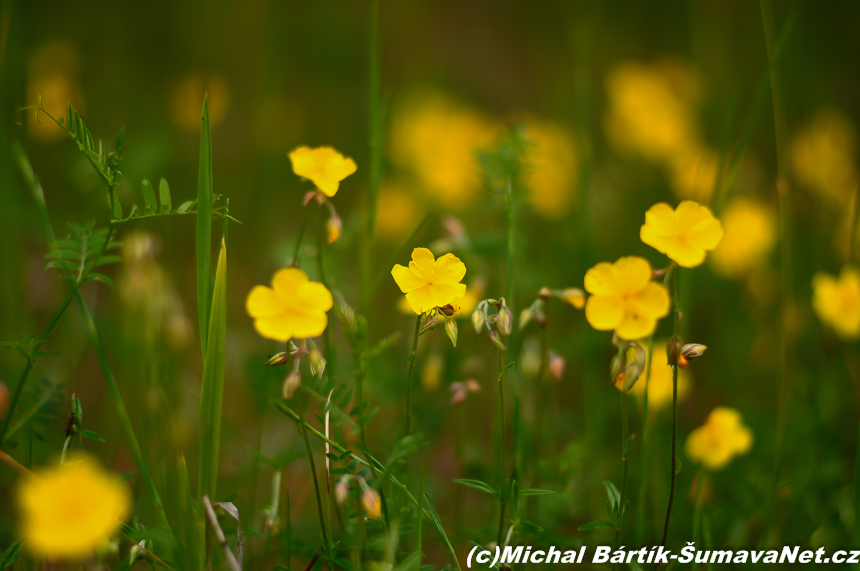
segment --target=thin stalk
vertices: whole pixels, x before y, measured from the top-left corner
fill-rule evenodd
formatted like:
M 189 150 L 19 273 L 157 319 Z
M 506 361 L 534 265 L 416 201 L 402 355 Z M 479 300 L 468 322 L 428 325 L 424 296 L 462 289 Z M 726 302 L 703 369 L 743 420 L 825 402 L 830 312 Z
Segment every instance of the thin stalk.
M 365 232 L 361 255 L 362 294 L 361 313 L 367 315 L 371 292 L 371 262 L 373 255 L 376 215 L 382 169 L 382 114 L 380 98 L 380 58 L 378 24 L 379 0 L 371 0 L 368 49 L 369 67 L 369 81 L 368 104 L 370 161 L 367 203 L 365 213 Z
M 505 434 L 506 430 L 505 417 L 504 364 L 503 352 L 497 348 L 497 356 L 499 375 L 498 379 L 499 397 L 499 443 L 500 465 L 499 500 L 500 504 L 498 530 L 497 535 L 497 545 L 502 546 L 504 518 L 506 507 L 506 501 L 507 497 L 506 488 L 506 457 Z
M 410 436 L 412 427 L 411 420 L 411 411 L 412 389 L 414 374 L 415 364 L 420 333 L 420 328 L 422 319 L 422 315 L 418 315 L 416 319 L 412 350 L 407 361 L 407 384 L 406 403 L 405 434 Z
M 305 423 L 301 422 L 298 426 L 305 443 L 311 471 L 315 492 L 321 529 L 325 547 L 328 552 L 329 549 L 329 542 L 326 529 L 325 518 L 322 505 L 321 494 L 314 462 L 313 454 L 308 437 Z
M 304 214 L 294 253 L 293 258 L 292 266 L 297 268 L 300 267 L 300 255 L 302 242 L 305 234 L 308 223 L 308 216 Z
M 324 213 L 321 206 L 319 212 L 318 245 L 318 253 L 317 257 L 320 282 L 324 284 L 327 288 L 331 289 L 325 275 L 323 257 L 323 251 L 326 233 L 324 219 Z M 326 327 L 323 333 L 324 354 L 326 359 L 326 371 L 331 379 L 335 379 L 335 361 L 334 348 L 331 342 L 329 327 Z
M 12 457 L 0 450 L 0 462 L 6 463 L 11 467 L 18 471 L 22 474 L 28 476 L 32 476 L 33 474 L 28 468 L 22 465 L 16 460 Z
M 628 479 L 628 463 L 626 446 L 629 436 L 628 399 L 628 395 L 626 391 L 621 391 L 622 409 L 622 449 L 622 480 L 619 510 L 623 511 L 626 500 L 626 491 Z M 620 542 L 622 523 L 615 531 L 615 548 L 616 550 Z M 617 569 L 617 563 L 613 563 L 613 569 Z
M 647 429 L 649 409 L 649 393 L 653 353 L 653 335 L 648 339 L 648 351 L 646 372 L 644 389 L 643 394 L 641 438 L 640 451 L 640 480 L 639 507 L 637 511 L 636 526 L 636 544 L 643 544 L 645 524 L 645 518 L 647 491 L 647 468 L 646 437 L 648 433 Z

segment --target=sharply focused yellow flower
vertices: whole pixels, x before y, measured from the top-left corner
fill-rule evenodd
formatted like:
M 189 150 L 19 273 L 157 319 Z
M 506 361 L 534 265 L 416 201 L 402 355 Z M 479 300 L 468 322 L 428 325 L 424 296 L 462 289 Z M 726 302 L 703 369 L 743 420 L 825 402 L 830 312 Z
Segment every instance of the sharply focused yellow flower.
M 340 181 L 357 171 L 357 167 L 353 159 L 346 157 L 331 147 L 320 147 L 312 149 L 306 146 L 302 146 L 292 151 L 289 155 L 295 174 L 312 181 L 322 193 L 329 197 L 333 197 L 337 193 Z
M 853 266 L 848 265 L 843 267 L 838 278 L 822 272 L 817 273 L 813 279 L 813 307 L 820 320 L 833 327 L 839 337 L 846 340 L 860 338 L 860 270 Z
M 717 407 L 710 414 L 707 421 L 704 425 L 693 430 L 688 437 L 685 446 L 686 455 L 694 462 L 700 463 L 707 469 L 712 471 L 722 469 L 736 456 L 748 453 L 754 440 L 751 430 L 743 424 L 741 415 L 737 410 L 725 407 Z
M 662 284 L 651 281 L 652 270 L 648 261 L 639 257 L 632 256 L 619 258 L 613 265 L 603 261 L 587 271 L 584 280 L 585 288 L 590 294 L 585 306 L 586 320 L 597 330 L 614 330 L 619 337 L 628 340 L 640 339 L 648 336 L 655 330 L 658 319 L 668 314 L 670 307 L 670 298 L 667 288 Z
M 674 211 L 667 203 L 657 203 L 647 211 L 645 224 L 640 227 L 640 238 L 644 243 L 653 247 L 673 260 L 681 266 L 691 268 L 699 265 L 705 260 L 705 252 L 714 249 L 719 243 L 723 234 L 722 226 L 708 208 L 691 201 L 686 200 L 681 202 Z
M 278 271 L 272 279 L 272 288 L 259 285 L 254 287 L 248 296 L 246 303 L 247 312 L 254 320 L 255 328 L 261 336 L 278 341 L 285 342 L 293 338 L 309 338 L 322 334 L 328 324 L 327 311 L 333 307 L 332 295 L 322 283 L 309 281 L 307 274 L 298 268 L 285 268 Z
M 721 218 L 724 234 L 717 248 L 712 252 L 710 259 L 716 271 L 726 276 L 735 278 L 743 276 L 752 269 L 764 263 L 776 244 L 777 228 L 775 217 L 771 209 L 759 201 L 748 198 L 740 197 L 732 200 L 724 209 Z
M 650 379 L 647 380 L 648 392 L 649 413 L 656 413 L 673 403 L 673 373 L 668 361 L 666 353 L 663 349 L 666 345 L 666 339 L 660 340 L 654 339 L 653 344 L 651 362 L 646 365 L 646 372 L 650 366 Z M 678 398 L 679 402 L 685 398 L 689 392 L 690 386 L 690 378 L 687 369 L 680 369 L 678 377 Z M 639 398 L 644 398 L 646 383 L 646 373 L 643 373 L 639 380 L 633 387 L 630 392 L 634 394 Z M 647 353 L 648 348 L 647 342 L 638 342 Z
M 408 267 L 397 264 L 393 268 L 391 273 L 396 283 L 405 294 L 408 301 L 414 312 L 419 315 L 434 308 L 456 303 L 464 297 L 467 285 L 460 283 L 466 272 L 466 267 L 457 257 L 449 253 L 435 259 L 433 253 L 428 248 L 415 248 Z
M 120 526 L 120 521 L 130 514 L 131 500 L 127 487 L 113 475 L 106 472 L 93 460 L 84 457 L 70 460 L 58 467 L 47 469 L 22 482 L 18 496 L 22 514 L 21 533 L 27 547 L 41 557 L 68 559 L 82 558 L 104 545 Z

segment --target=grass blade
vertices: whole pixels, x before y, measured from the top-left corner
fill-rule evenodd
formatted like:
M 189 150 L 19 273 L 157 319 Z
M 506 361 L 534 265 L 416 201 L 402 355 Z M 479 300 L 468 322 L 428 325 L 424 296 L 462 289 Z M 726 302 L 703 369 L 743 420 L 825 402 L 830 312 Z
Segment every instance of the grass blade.
M 211 264 L 211 248 L 213 193 L 211 143 L 211 135 L 207 96 L 203 103 L 198 179 L 198 204 L 196 246 L 197 268 L 197 300 L 200 338 L 204 359 L 207 353 L 207 338 L 209 330 L 210 310 L 212 303 Z

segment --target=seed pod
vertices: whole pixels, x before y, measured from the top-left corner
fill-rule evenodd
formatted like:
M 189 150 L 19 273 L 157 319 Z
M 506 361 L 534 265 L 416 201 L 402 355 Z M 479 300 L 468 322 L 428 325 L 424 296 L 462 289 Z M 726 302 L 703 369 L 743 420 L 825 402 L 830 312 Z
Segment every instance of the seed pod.
M 291 373 L 286 377 L 282 386 L 282 395 L 285 400 L 291 400 L 300 387 L 301 385 L 301 374 L 297 371 Z
M 290 358 L 290 354 L 286 352 L 280 352 L 273 355 L 265 362 L 265 366 L 277 366 L 286 364 Z
M 454 319 L 449 318 L 445 323 L 445 331 L 448 337 L 452 343 L 455 348 L 457 346 L 458 338 L 458 325 Z

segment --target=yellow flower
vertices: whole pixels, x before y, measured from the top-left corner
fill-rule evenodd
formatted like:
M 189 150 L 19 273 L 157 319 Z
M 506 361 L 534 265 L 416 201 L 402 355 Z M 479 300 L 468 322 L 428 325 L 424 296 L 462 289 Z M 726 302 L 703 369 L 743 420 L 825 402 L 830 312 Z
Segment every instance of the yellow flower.
M 465 295 L 467 285 L 459 283 L 466 273 L 466 267 L 457 257 L 449 253 L 435 259 L 431 251 L 425 248 L 414 248 L 412 255 L 412 260 L 407 267 L 398 264 L 394 266 L 391 273 L 415 313 L 419 315 L 436 307 L 440 307 L 457 302 Z
M 230 106 L 231 95 L 229 86 L 224 77 L 218 74 L 211 75 L 198 72 L 194 72 L 181 79 L 173 86 L 171 100 L 171 116 L 175 124 L 190 132 L 197 133 L 201 130 L 202 107 L 205 96 L 207 100 L 210 120 L 210 125 L 215 126 L 222 122 L 226 116 Z
M 670 307 L 670 300 L 668 291 L 664 285 L 651 281 L 652 270 L 648 261 L 639 257 L 632 256 L 619 258 L 613 265 L 603 261 L 587 271 L 584 280 L 585 288 L 590 294 L 585 306 L 586 320 L 597 330 L 615 330 L 616 334 L 623 339 L 630 340 L 641 339 L 653 333 L 658 319 L 668 314 Z
M 83 558 L 104 544 L 120 526 L 121 519 L 130 514 L 131 500 L 127 487 L 113 475 L 106 472 L 91 459 L 85 457 L 68 461 L 59 467 L 47 469 L 22 482 L 18 496 L 22 512 L 22 535 L 26 546 L 41 557 L 56 558 Z
M 753 441 L 753 435 L 749 428 L 742 423 L 742 417 L 737 410 L 725 407 L 717 407 L 711 412 L 705 425 L 693 430 L 688 437 L 685 446 L 686 455 L 694 462 L 700 463 L 707 469 L 712 471 L 722 469 L 736 456 L 747 453 L 751 448 Z
M 791 161 L 799 179 L 804 185 L 820 195 L 846 207 L 855 194 L 860 177 L 855 159 L 857 148 L 856 133 L 849 119 L 841 112 L 826 109 L 818 112 L 810 124 L 797 133 L 791 144 Z
M 346 157 L 331 147 L 321 147 L 313 149 L 306 146 L 301 146 L 289 154 L 295 174 L 312 181 L 322 193 L 329 197 L 333 197 L 337 193 L 340 181 L 357 171 L 357 167 L 353 159 Z
M 471 314 L 477 304 L 483 299 L 483 295 L 486 289 L 486 283 L 484 279 L 479 277 L 470 282 L 463 297 L 453 304 L 458 311 L 455 315 L 448 317 L 444 315 L 440 316 L 440 322 L 443 322 L 450 318 L 467 320 L 471 318 Z M 404 314 L 409 315 L 414 313 L 411 305 L 406 296 L 402 296 L 398 301 L 397 306 L 398 311 Z
M 285 268 L 278 271 L 272 279 L 272 288 L 264 286 L 255 286 L 248 296 L 246 303 L 247 312 L 255 320 L 254 325 L 259 334 L 264 337 L 278 341 L 285 342 L 293 338 L 309 338 L 322 334 L 328 323 L 326 312 L 332 308 L 333 302 L 332 295 L 322 283 L 309 281 L 306 273 L 298 268 Z
M 577 155 L 575 142 L 573 136 L 561 127 L 549 122 L 530 120 L 526 121 L 528 146 L 524 161 L 527 166 L 525 174 L 525 183 L 529 193 L 529 199 L 535 211 L 545 218 L 558 219 L 562 218 L 569 212 L 574 196 L 577 180 Z
M 361 501 L 367 517 L 371 519 L 381 519 L 381 500 L 379 494 L 369 487 L 363 491 Z
M 716 271 L 729 277 L 741 277 L 755 267 L 762 265 L 776 244 L 777 232 L 775 217 L 767 206 L 756 200 L 741 197 L 732 200 L 725 208 L 721 217 L 724 234 L 722 239 L 711 255 L 710 259 Z
M 813 307 L 820 320 L 833 327 L 839 337 L 846 340 L 860 338 L 860 270 L 853 266 L 844 266 L 838 278 L 822 272 L 817 273 L 813 279 Z
M 649 413 L 656 413 L 667 406 L 671 406 L 673 399 L 673 375 L 671 366 L 669 366 L 665 350 L 666 340 L 658 340 L 653 340 L 652 361 L 646 365 L 646 372 L 650 366 L 650 379 L 648 379 L 648 393 Z M 689 392 L 690 386 L 690 380 L 688 372 L 682 368 L 679 372 L 678 381 L 678 396 L 679 402 L 685 398 Z M 643 373 L 639 380 L 633 387 L 630 392 L 637 395 L 640 399 L 644 398 L 646 382 L 646 373 Z M 638 342 L 647 353 L 648 348 L 647 343 Z
M 705 260 L 705 251 L 714 249 L 722 238 L 723 230 L 719 221 L 714 217 L 709 209 L 692 201 L 685 200 L 673 211 L 670 205 L 663 203 L 656 204 L 647 211 L 645 224 L 640 227 L 640 238 L 644 243 L 653 247 L 673 260 L 681 266 L 691 268 L 699 265 Z

